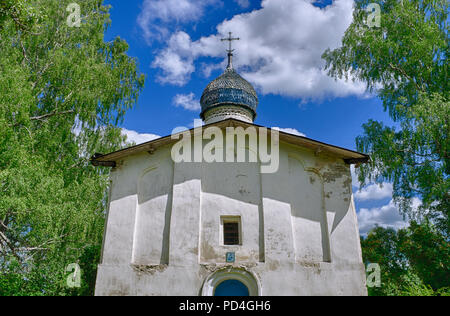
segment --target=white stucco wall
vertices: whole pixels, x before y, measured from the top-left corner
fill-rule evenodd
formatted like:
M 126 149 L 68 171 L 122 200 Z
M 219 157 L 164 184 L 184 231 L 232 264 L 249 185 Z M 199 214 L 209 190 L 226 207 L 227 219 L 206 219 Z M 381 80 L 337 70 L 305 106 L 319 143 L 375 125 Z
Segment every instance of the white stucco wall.
M 170 146 L 159 148 L 154 154 L 142 153 L 123 159 L 111 173 L 110 203 L 101 264 L 99 265 L 95 295 L 201 295 L 213 274 L 224 269 L 242 271 L 254 277 L 259 295 L 366 295 L 364 267 L 362 263 L 355 209 L 352 197 L 350 167 L 340 160 L 287 144 L 280 143 L 280 168 L 275 174 L 261 174 L 259 163 L 173 163 L 170 154 Z M 222 216 L 241 216 L 242 245 L 223 246 L 220 224 Z M 225 254 L 230 251 L 236 252 L 236 263 L 226 264 Z

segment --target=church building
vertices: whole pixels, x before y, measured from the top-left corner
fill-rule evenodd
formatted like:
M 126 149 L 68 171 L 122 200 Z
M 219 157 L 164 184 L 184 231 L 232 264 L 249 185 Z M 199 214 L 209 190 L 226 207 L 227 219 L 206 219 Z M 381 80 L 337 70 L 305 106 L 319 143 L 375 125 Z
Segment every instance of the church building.
M 101 262 L 98 268 L 95 295 L 144 295 L 208 296 L 232 295 L 237 296 L 320 295 L 367 295 L 356 214 L 352 193 L 351 165 L 365 163 L 370 159 L 367 155 L 307 138 L 259 126 L 253 123 L 257 113 L 258 97 L 252 85 L 240 76 L 232 66 L 231 33 L 227 67 L 223 74 L 209 84 L 204 91 L 200 102 L 203 125 L 115 152 L 92 157 L 91 162 L 94 166 L 111 166 L 109 199 Z

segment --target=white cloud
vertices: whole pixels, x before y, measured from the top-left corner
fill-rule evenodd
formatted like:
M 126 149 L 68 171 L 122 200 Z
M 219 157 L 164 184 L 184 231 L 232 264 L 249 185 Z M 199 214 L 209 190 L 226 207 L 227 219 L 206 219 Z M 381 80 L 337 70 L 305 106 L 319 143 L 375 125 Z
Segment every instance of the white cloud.
M 386 198 L 392 198 L 393 188 L 392 183 L 384 182 L 382 184 L 370 183 L 359 190 L 360 185 L 356 171 L 354 165 L 351 165 L 350 170 L 351 170 L 352 184 L 355 199 L 359 201 L 380 200 Z
M 127 143 L 132 143 L 133 141 L 136 145 L 144 143 L 161 137 L 161 136 L 153 134 L 139 133 L 135 131 L 122 128 L 122 134 L 127 136 Z
M 181 86 L 185 84 L 189 79 L 191 75 L 195 70 L 193 62 L 193 58 L 191 55 L 191 41 L 189 35 L 183 32 L 178 32 L 170 38 L 167 48 L 160 53 L 155 59 L 152 64 L 153 67 L 162 69 L 164 75 L 158 76 L 158 80 L 163 83 L 168 83 Z
M 217 25 L 217 34 L 192 41 L 187 32 L 179 31 L 171 35 L 166 47 L 155 59 L 153 66 L 162 69 L 162 74 L 159 78 L 162 82 L 180 85 L 186 84 L 195 70 L 194 62 L 201 57 L 225 57 L 225 45 L 219 40 L 230 32 L 242 39 L 234 43 L 236 50 L 234 65 L 243 76 L 257 87 L 261 93 L 297 97 L 303 100 L 318 99 L 330 97 L 344 97 L 350 95 L 365 96 L 365 85 L 361 83 L 347 82 L 340 80 L 336 81 L 328 76 L 323 69 L 324 62 L 320 57 L 327 47 L 334 48 L 340 46 L 341 39 L 352 18 L 353 0 L 335 0 L 333 4 L 321 9 L 314 6 L 310 0 L 263 0 L 261 9 L 238 15 Z M 202 66 L 206 73 L 217 66 Z M 225 59 L 219 67 L 225 68 Z
M 149 41 L 153 39 L 161 39 L 168 35 L 170 31 L 170 25 L 173 24 L 190 22 L 199 20 L 203 15 L 206 7 L 211 4 L 220 3 L 220 0 L 145 0 L 143 4 L 142 10 L 138 17 L 137 21 L 143 32 L 144 38 Z
M 244 8 L 248 8 L 250 5 L 250 0 L 235 0 L 235 1 L 240 7 Z
M 378 200 L 390 197 L 392 197 L 393 188 L 392 183 L 383 183 L 380 187 L 380 185 L 373 183 L 363 188 L 359 191 L 355 192 L 354 196 L 356 200 L 363 201 L 374 200 Z
M 387 228 L 400 229 L 408 226 L 408 222 L 404 220 L 397 207 L 392 200 L 386 205 L 369 209 L 365 208 L 361 208 L 357 215 L 358 217 L 359 230 L 361 235 L 365 235 L 373 228 L 377 225 L 381 227 Z M 419 199 L 413 199 L 413 208 L 417 208 L 420 203 Z
M 306 135 L 298 131 L 297 129 L 293 128 L 285 128 L 273 127 L 272 129 L 291 134 L 295 135 L 300 136 L 306 137 Z
M 201 109 L 200 102 L 200 101 L 196 99 L 194 93 L 189 93 L 191 94 L 178 94 L 174 97 L 173 102 L 176 107 L 181 107 L 187 110 L 192 111 L 197 111 Z
M 350 166 L 352 181 L 352 187 L 354 188 L 358 188 L 359 186 L 358 175 L 357 177 L 355 166 L 353 165 Z
M 185 85 L 190 79 L 191 74 L 195 71 L 194 60 L 202 55 L 207 56 L 222 56 L 224 51 L 219 36 L 203 38 L 195 42 L 193 42 L 188 34 L 182 31 L 179 31 L 171 36 L 167 43 L 167 47 L 158 54 L 152 64 L 153 68 L 160 68 L 163 73 L 156 78 L 162 83 L 167 83 L 180 86 Z M 214 65 L 205 65 L 203 71 L 205 73 L 209 73 L 218 66 Z

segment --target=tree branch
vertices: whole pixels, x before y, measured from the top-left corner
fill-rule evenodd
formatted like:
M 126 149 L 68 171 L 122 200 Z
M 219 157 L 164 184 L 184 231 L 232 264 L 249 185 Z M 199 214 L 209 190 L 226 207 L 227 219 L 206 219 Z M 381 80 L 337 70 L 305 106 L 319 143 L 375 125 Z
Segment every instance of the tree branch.
M 40 116 L 31 117 L 30 120 L 43 120 L 48 118 L 51 117 L 58 115 L 63 115 L 67 114 L 74 113 L 74 110 L 67 110 L 69 111 L 58 112 L 54 112 Z
M 425 91 L 406 73 L 403 69 L 396 66 L 391 63 L 389 63 L 389 67 L 395 71 L 399 72 L 405 77 L 409 80 L 409 82 L 413 83 L 418 91 Z

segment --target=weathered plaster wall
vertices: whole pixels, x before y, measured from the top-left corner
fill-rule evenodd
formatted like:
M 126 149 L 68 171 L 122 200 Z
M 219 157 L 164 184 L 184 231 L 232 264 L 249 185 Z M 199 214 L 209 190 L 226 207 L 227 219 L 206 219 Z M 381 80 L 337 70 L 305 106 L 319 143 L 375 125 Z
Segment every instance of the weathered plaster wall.
M 144 153 L 126 158 L 111 174 L 112 184 L 102 260 L 97 273 L 96 295 L 201 295 L 205 280 L 215 272 L 234 267 L 248 271 L 258 283 L 259 295 L 365 295 L 365 274 L 362 262 L 356 218 L 351 189 L 351 179 L 349 166 L 334 158 L 282 143 L 280 147 L 280 168 L 275 174 L 261 174 L 259 163 L 173 163 L 170 157 L 170 147 L 160 148 L 152 154 Z M 221 227 L 221 216 L 241 216 L 242 245 L 224 246 Z M 229 251 L 236 251 L 236 263 L 225 264 L 225 254 Z

